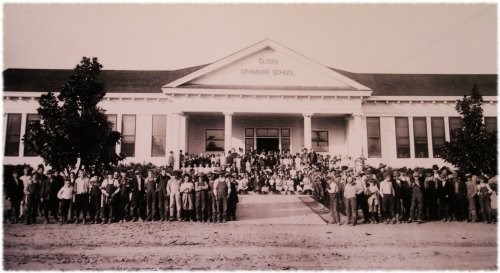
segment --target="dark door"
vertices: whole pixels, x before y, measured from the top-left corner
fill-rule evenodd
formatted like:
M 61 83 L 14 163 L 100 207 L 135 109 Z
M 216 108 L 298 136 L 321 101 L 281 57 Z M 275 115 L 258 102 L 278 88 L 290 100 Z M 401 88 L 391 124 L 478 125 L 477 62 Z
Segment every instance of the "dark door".
M 266 154 L 269 151 L 278 151 L 279 149 L 279 138 L 257 138 L 257 150 L 259 154 L 262 150 L 265 150 Z

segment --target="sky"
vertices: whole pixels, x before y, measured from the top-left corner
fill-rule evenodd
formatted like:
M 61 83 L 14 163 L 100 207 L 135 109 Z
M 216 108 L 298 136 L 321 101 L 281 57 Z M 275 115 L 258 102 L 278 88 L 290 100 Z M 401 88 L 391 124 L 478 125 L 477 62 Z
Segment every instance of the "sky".
M 82 56 L 98 57 L 105 69 L 146 70 L 175 70 L 214 62 L 267 38 L 273 40 L 314 60 L 322 65 L 358 73 L 429 73 L 452 74 L 497 74 L 497 6 L 492 4 L 329 4 L 203 4 L 86 4 L 4 4 L 3 9 L 3 68 L 50 68 L 71 69 L 79 62 Z

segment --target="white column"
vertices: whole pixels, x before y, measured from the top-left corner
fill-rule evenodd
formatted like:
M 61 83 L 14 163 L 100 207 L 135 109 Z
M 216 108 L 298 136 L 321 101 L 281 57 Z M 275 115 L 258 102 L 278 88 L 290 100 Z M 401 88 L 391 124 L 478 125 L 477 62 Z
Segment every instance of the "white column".
M 353 129 L 352 134 L 349 141 L 350 141 L 354 144 L 350 146 L 354 149 L 350 153 L 352 157 L 357 158 L 361 156 L 367 157 L 367 149 L 366 126 L 366 122 L 363 126 L 363 122 L 366 118 L 360 114 L 353 114 Z
M 116 129 L 116 131 L 122 133 L 122 114 L 117 114 Z M 116 150 L 119 155 L 121 152 L 121 142 L 118 142 L 116 145 Z
M 304 121 L 304 148 L 305 148 L 309 151 L 311 150 L 312 144 L 312 131 L 311 118 L 313 114 L 311 113 L 303 113 Z
M 179 134 L 180 132 L 179 142 L 180 140 L 179 149 L 182 150 L 184 154 L 185 153 L 187 149 L 186 147 L 187 139 L 187 121 L 188 117 L 184 114 L 182 114 L 178 117 L 180 117 Z M 180 156 L 180 155 L 181 154 L 177 155 Z
M 444 124 L 445 136 L 445 140 L 449 142 L 450 141 L 450 137 L 449 122 L 449 118 L 450 117 L 446 116 L 444 118 Z
M 410 158 L 415 158 L 415 150 L 414 135 L 413 118 L 411 115 L 409 118 L 408 116 L 409 122 L 409 134 L 410 152 Z
M 432 134 L 431 117 L 427 116 L 429 117 L 426 117 L 427 138 L 428 144 L 428 152 L 429 158 L 433 158 L 433 149 Z
M 22 113 L 21 120 L 20 136 L 19 151 L 19 156 L 22 157 L 24 156 L 24 145 L 23 140 L 22 140 L 26 132 L 26 125 L 27 115 L 26 113 Z
M 224 112 L 224 118 L 225 122 L 224 129 L 224 137 L 225 135 L 224 142 L 224 153 L 226 153 L 231 150 L 232 146 L 232 118 L 233 112 Z

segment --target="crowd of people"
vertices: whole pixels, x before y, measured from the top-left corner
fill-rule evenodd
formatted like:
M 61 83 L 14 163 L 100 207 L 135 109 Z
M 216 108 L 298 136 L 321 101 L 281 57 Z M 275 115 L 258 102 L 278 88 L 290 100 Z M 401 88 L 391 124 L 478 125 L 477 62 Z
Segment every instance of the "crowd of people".
M 49 170 L 45 172 L 42 164 L 33 174 L 27 167 L 21 175 L 15 171 L 5 185 L 6 219 L 15 223 L 22 221 L 27 224 L 34 224 L 39 216 L 44 217 L 44 223 L 58 222 L 62 224 L 69 223 L 105 223 L 135 221 L 178 221 L 223 222 L 236 220 L 236 211 L 239 194 L 308 194 L 329 208 L 333 224 L 343 224 L 341 214 L 345 215 L 347 224 L 354 225 L 358 223 L 358 210 L 362 212 L 363 223 L 393 223 L 433 221 L 483 221 L 489 223 L 496 222 L 492 214 L 490 196 L 497 186 L 491 187 L 484 175 L 463 174 L 445 167 L 433 166 L 429 169 L 394 169 L 381 164 L 377 167 L 366 165 L 362 159 L 346 161 L 344 157 L 325 155 L 304 149 L 299 153 L 264 151 L 259 153 L 254 150 L 238 153 L 233 150 L 225 154 L 206 154 L 194 155 L 180 152 L 177 158 L 171 153 L 164 167 L 145 169 L 121 168 L 101 174 L 92 170 L 81 170 L 68 176 Z

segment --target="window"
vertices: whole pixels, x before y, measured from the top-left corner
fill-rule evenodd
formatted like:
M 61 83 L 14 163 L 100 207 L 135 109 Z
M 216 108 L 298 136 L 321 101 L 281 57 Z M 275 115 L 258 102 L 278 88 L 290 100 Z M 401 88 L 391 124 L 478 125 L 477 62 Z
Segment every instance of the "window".
M 18 156 L 19 154 L 20 135 L 21 127 L 21 118 L 22 118 L 21 114 L 8 114 L 7 119 L 7 128 L 5 148 L 5 156 Z
M 278 138 L 279 136 L 279 129 L 275 128 L 257 128 L 257 137 L 274 137 Z
M 441 149 L 443 148 L 445 141 L 445 133 L 444 122 L 444 118 L 440 117 L 432 117 L 431 119 L 432 137 L 433 155 L 436 159 L 441 157 Z
M 282 128 L 281 131 L 281 151 L 285 152 L 290 151 L 290 129 L 286 128 Z
M 329 150 L 328 135 L 328 131 L 319 131 L 313 130 L 312 133 L 312 149 L 314 149 L 314 151 L 321 152 L 328 152 Z
M 166 154 L 166 115 L 153 115 L 152 124 L 152 146 L 151 155 L 154 157 L 164 157 Z
M 206 129 L 206 146 L 205 151 L 210 152 L 220 151 L 224 152 L 224 129 Z
M 367 126 L 367 130 L 368 152 L 368 157 L 381 157 L 381 147 L 380 124 L 380 118 L 378 117 L 368 117 L 366 118 Z
M 123 115 L 122 118 L 122 131 L 121 152 L 123 153 L 128 157 L 134 157 L 135 155 L 135 141 L 136 135 L 135 137 L 136 125 L 136 116 L 134 115 Z
M 255 148 L 254 139 L 254 128 L 246 128 L 245 131 L 245 151 L 250 151 L 250 150 Z
M 495 117 L 485 117 L 485 125 L 487 130 L 491 132 L 496 132 L 497 130 L 497 118 Z
M 396 135 L 396 139 L 397 157 L 400 158 L 410 158 L 410 150 L 409 127 L 409 122 L 407 117 L 396 117 L 395 119 Z
M 110 121 L 112 124 L 112 130 L 115 131 L 117 130 L 117 126 L 116 128 L 117 122 L 117 115 L 115 114 L 107 114 L 106 116 L 109 122 Z
M 28 127 L 28 126 L 31 122 L 40 120 L 40 118 L 38 114 L 27 114 L 26 125 L 26 132 Z M 24 156 L 37 156 L 36 154 L 29 151 L 26 145 L 24 145 Z
M 427 135 L 426 118 L 424 117 L 414 117 L 413 120 L 414 136 L 415 152 L 415 156 L 418 158 L 428 158 L 428 150 Z
M 461 118 L 459 117 L 449 117 L 449 122 L 450 138 L 451 136 L 451 132 L 455 129 L 461 128 L 461 123 L 460 125 Z

